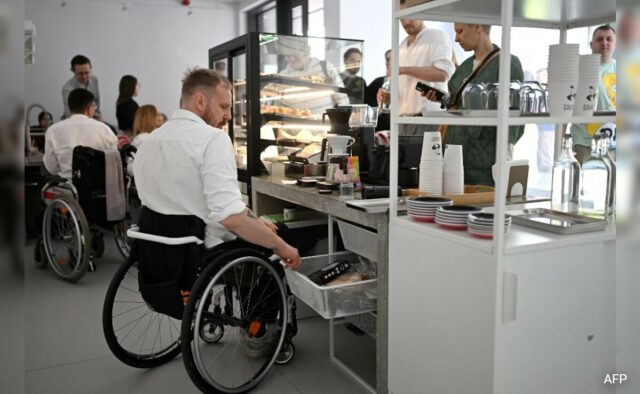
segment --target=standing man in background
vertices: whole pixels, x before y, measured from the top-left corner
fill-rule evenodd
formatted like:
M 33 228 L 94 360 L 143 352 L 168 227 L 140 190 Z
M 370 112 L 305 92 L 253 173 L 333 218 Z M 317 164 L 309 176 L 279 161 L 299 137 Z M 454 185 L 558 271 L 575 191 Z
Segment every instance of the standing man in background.
M 95 102 L 96 108 L 94 117 L 98 120 L 102 121 L 102 115 L 100 111 L 100 99 L 98 81 L 97 77 L 91 74 L 92 65 L 89 59 L 83 55 L 75 55 L 71 61 L 71 72 L 75 75 L 62 86 L 62 94 L 64 109 L 63 118 L 68 118 L 71 114 L 68 103 L 69 93 L 75 89 L 82 88 L 91 92 L 95 98 Z
M 452 39 L 443 31 L 426 28 L 424 22 L 420 20 L 401 19 L 401 23 L 408 36 L 401 43 L 399 49 L 399 109 L 398 113 L 402 116 L 412 116 L 420 114 L 423 108 L 427 111 L 441 111 L 440 104 L 424 100 L 419 92 L 415 89 L 417 82 L 425 82 L 429 85 L 444 92 L 448 92 L 447 82 L 456 70 L 453 61 Z
M 596 111 L 607 111 L 616 109 L 616 60 L 612 58 L 614 52 L 616 47 L 616 33 L 614 28 L 609 25 L 603 25 L 598 27 L 594 30 L 592 40 L 590 44 L 592 53 L 601 55 L 600 78 L 598 86 L 598 98 Z M 595 123 L 593 124 L 576 124 L 571 127 L 574 150 L 577 159 L 581 164 L 588 159 L 591 154 L 591 143 L 594 133 L 603 125 Z M 611 139 L 615 141 L 615 134 Z

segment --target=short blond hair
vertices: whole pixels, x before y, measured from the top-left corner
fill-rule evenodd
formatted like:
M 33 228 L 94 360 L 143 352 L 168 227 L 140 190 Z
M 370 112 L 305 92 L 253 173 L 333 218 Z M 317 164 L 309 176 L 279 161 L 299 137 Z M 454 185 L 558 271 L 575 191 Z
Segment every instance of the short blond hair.
M 149 133 L 154 130 L 157 126 L 157 117 L 159 113 L 157 109 L 154 105 L 143 105 L 136 111 L 133 126 L 133 136 L 143 133 Z
M 213 70 L 196 67 L 192 69 L 187 70 L 182 81 L 182 92 L 181 90 L 182 97 L 191 97 L 197 90 L 201 89 L 212 90 L 216 88 L 220 85 L 230 88 L 231 84 L 227 78 Z

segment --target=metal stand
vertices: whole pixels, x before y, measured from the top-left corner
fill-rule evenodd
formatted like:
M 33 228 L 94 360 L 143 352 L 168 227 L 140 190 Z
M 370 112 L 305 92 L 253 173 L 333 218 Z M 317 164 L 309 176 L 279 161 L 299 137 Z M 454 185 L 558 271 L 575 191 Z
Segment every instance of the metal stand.
M 335 325 L 346 323 L 342 318 L 338 320 L 331 318 L 329 321 L 329 354 L 330 360 L 371 393 L 375 394 L 376 390 L 363 379 L 355 372 L 338 358 L 335 356 Z M 334 239 L 334 223 L 333 216 L 328 215 L 328 254 L 332 254 L 335 250 Z

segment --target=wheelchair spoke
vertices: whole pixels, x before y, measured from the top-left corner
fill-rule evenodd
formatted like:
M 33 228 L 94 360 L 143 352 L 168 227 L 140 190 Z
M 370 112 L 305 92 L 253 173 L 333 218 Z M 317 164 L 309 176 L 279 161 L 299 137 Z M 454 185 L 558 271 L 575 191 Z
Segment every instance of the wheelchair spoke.
M 135 307 L 134 307 L 123 312 L 121 312 L 115 315 L 112 315 L 112 318 L 114 318 L 130 312 L 138 309 L 145 306 L 146 305 L 139 305 Z
M 114 332 L 117 332 L 126 327 L 129 326 L 137 321 L 142 319 L 149 314 L 153 312 L 151 311 L 149 311 L 142 316 L 137 319 L 130 322 L 116 329 L 114 329 Z

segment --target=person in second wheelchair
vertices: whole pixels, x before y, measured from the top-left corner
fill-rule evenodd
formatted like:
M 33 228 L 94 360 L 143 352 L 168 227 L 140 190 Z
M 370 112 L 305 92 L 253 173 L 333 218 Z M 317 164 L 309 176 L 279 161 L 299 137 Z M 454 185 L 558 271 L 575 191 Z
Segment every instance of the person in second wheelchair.
M 212 70 L 198 68 L 187 71 L 182 83 L 181 106 L 166 123 L 154 131 L 138 149 L 132 166 L 138 194 L 143 206 L 138 224 L 140 232 L 169 237 L 195 236 L 204 240 L 204 248 L 195 244 L 172 246 L 137 240 L 132 252 L 138 260 L 139 282 L 142 297 L 157 311 L 181 320 L 185 302 L 181 296 L 189 293 L 201 269 L 199 263 L 209 250 L 238 237 L 247 242 L 272 250 L 288 268 L 296 269 L 302 263 L 298 250 L 285 242 L 276 232 L 276 227 L 271 223 L 255 217 L 243 202 L 237 183 L 237 172 L 232 141 L 221 128 L 229 121 L 232 102 L 230 81 Z M 258 346 L 265 329 L 263 325 L 246 346 Z
M 69 92 L 68 103 L 71 116 L 64 120 L 56 123 L 48 128 L 45 135 L 45 153 L 43 159 L 44 166 L 51 174 L 68 179 L 72 178 L 72 167 L 73 149 L 78 146 L 84 146 L 104 151 L 117 149 L 117 138 L 108 126 L 102 122 L 93 119 L 96 109 L 95 97 L 91 92 L 85 89 L 80 88 Z

